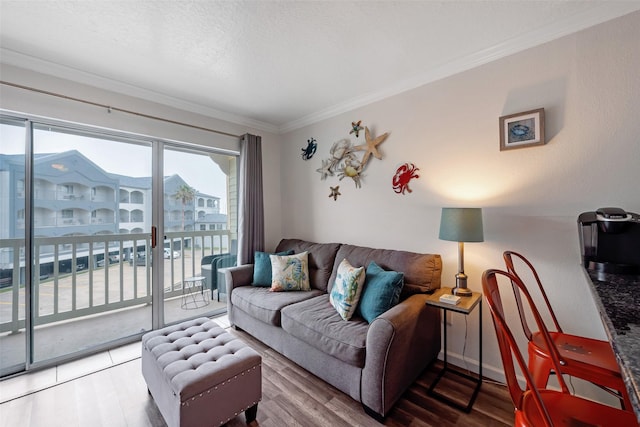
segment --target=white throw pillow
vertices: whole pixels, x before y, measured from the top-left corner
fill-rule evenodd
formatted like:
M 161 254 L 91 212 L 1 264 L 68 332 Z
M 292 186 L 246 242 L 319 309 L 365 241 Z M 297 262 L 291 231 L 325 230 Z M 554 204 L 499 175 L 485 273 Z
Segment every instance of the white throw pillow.
M 301 253 L 287 256 L 274 255 L 270 255 L 272 267 L 272 274 L 271 291 L 291 291 L 298 290 L 307 291 L 311 290 L 310 286 L 308 268 L 308 252 Z
M 330 301 L 332 305 L 344 320 L 349 320 L 353 315 L 358 304 L 365 280 L 366 273 L 364 267 L 354 267 L 344 258 L 338 268 L 336 278 L 330 294 Z

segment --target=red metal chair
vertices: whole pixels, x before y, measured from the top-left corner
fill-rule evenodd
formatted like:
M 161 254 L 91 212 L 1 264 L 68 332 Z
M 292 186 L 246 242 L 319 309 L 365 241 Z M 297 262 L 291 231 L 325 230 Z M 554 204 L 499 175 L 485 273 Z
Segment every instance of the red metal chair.
M 533 306 L 533 301 L 519 278 L 507 272 L 496 270 L 486 270 L 482 276 L 483 292 L 492 316 L 500 351 L 508 389 L 515 407 L 515 427 L 592 426 L 610 427 L 627 426 L 639 426 L 634 413 L 581 398 L 570 393 L 563 377 L 558 374 L 558 380 L 561 390 L 539 389 L 536 385 L 516 341 L 506 321 L 497 276 L 503 276 L 522 291 L 527 306 Z M 549 358 L 554 369 L 560 372 L 560 362 L 557 350 L 538 312 L 533 310 L 533 316 L 540 331 L 541 338 L 549 350 Z M 516 376 L 516 364 L 526 380 L 526 388 L 522 389 Z
M 567 375 L 583 379 L 596 385 L 613 394 L 620 399 L 623 408 L 632 411 L 632 406 L 625 387 L 616 358 L 609 342 L 564 333 L 553 311 L 535 268 L 523 255 L 512 251 L 504 251 L 503 256 L 508 272 L 517 277 L 524 284 L 523 277 L 516 272 L 514 260 L 518 260 L 528 268 L 538 287 L 552 320 L 555 331 L 550 331 L 549 335 L 558 351 L 558 357 L 560 361 L 560 372 Z M 528 340 L 528 352 L 529 358 L 528 367 L 533 376 L 534 384 L 539 388 L 546 388 L 551 373 L 556 372 L 551 360 L 550 353 L 540 331 L 532 332 L 527 323 L 526 314 L 522 302 L 521 294 L 530 295 L 529 291 L 525 288 L 520 289 L 512 282 L 515 298 L 524 332 Z M 538 308 L 531 303 L 531 310 L 539 313 Z

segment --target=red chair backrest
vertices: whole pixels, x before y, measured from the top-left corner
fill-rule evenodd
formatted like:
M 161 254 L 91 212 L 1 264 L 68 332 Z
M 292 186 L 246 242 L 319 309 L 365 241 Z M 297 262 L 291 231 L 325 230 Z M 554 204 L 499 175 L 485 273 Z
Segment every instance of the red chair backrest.
M 522 276 L 518 274 L 515 267 L 514 258 L 518 259 L 530 269 L 531 274 L 538 286 L 539 291 L 543 298 L 554 325 L 556 332 L 562 332 L 561 328 L 542 285 L 541 281 L 533 265 L 522 255 L 513 251 L 504 251 L 503 256 L 507 270 L 507 272 L 519 279 L 521 283 L 524 283 Z M 523 305 L 519 289 L 512 281 L 512 286 L 523 330 L 528 340 L 532 340 L 532 333 L 527 323 L 525 311 Z M 537 307 L 533 306 L 537 310 Z M 526 292 L 529 293 L 528 289 Z
M 507 323 L 503 306 L 501 293 L 499 288 L 498 277 L 502 276 L 510 281 L 512 286 L 521 292 L 525 299 L 520 302 L 532 306 L 533 302 L 522 281 L 516 276 L 510 273 L 499 270 L 486 270 L 482 278 L 483 292 L 492 316 L 503 364 L 507 386 L 516 410 L 522 410 L 522 400 L 525 392 L 532 393 L 536 406 L 548 426 L 553 426 L 551 419 L 536 387 L 531 374 L 528 369 L 527 364 L 519 348 L 516 340 Z M 534 318 L 550 351 L 551 356 L 556 372 L 560 372 L 560 364 L 557 350 L 542 319 L 537 310 L 532 310 Z M 514 358 L 526 381 L 527 387 L 523 390 L 517 380 Z M 561 375 L 560 374 L 558 380 L 563 392 L 570 393 Z

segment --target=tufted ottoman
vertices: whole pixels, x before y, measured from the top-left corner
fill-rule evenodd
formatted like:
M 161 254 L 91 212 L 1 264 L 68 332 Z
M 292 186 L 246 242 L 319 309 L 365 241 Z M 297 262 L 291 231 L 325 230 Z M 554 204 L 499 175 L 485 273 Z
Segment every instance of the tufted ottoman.
M 147 333 L 142 338 L 142 371 L 149 391 L 169 427 L 206 426 L 220 426 L 244 410 L 247 424 L 256 419 L 258 401 L 261 399 L 261 357 L 257 352 L 207 318 L 200 318 Z

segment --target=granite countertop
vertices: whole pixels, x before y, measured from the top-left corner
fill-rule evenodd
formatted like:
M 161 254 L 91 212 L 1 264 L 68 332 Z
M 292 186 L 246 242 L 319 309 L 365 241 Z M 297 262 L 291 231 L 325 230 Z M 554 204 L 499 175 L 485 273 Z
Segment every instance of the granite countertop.
M 621 368 L 622 375 L 637 417 L 640 423 L 640 275 L 628 275 L 605 273 L 589 270 L 585 270 L 591 283 L 590 287 L 599 311 L 603 320 L 606 332 L 611 342 Z

